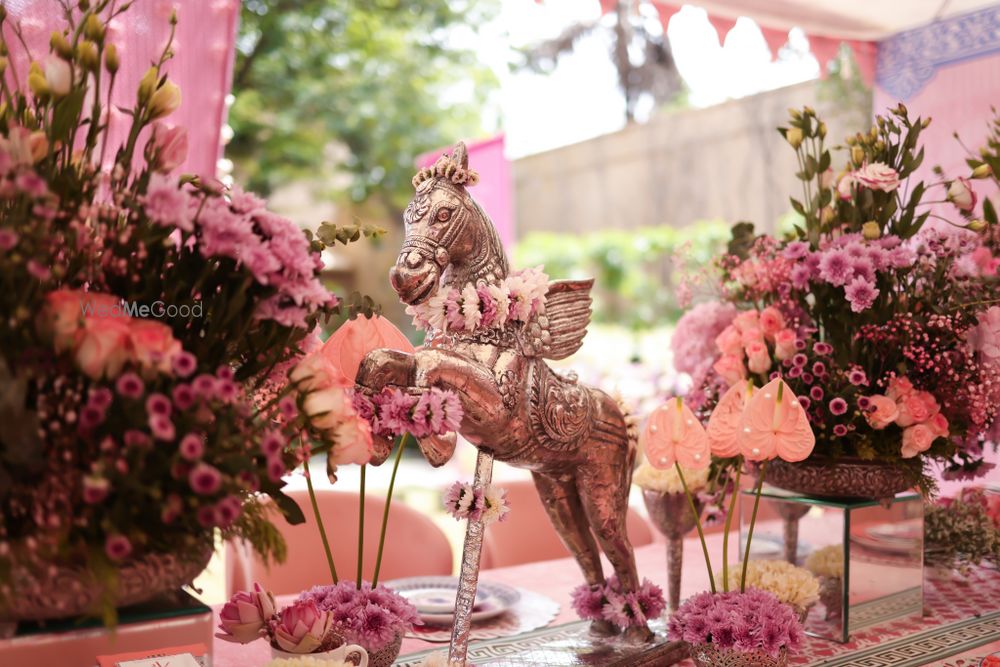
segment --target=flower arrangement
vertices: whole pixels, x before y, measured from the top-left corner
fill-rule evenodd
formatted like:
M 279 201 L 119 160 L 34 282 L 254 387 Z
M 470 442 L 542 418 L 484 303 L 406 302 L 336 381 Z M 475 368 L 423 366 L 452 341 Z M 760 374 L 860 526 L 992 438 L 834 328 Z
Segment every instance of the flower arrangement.
M 483 489 L 476 488 L 470 483 L 455 482 L 444 495 L 443 501 L 446 511 L 457 520 L 483 520 L 484 525 L 489 525 L 498 521 L 505 521 L 510 510 L 510 505 L 506 495 L 506 490 L 490 484 Z
M 751 379 L 760 384 L 780 375 L 797 394 L 820 445 L 811 456 L 828 460 L 850 457 L 894 463 L 928 491 L 934 485 L 924 463 L 940 461 L 949 476 L 979 474 L 988 468 L 981 455 L 983 441 L 991 440 L 999 403 L 997 336 L 1000 319 L 997 250 L 996 214 L 992 203 L 984 198 L 979 216 L 968 177 L 903 185 L 924 159 L 918 138 L 930 119 L 911 120 L 903 104 L 878 119 L 869 132 L 847 137 L 847 165 L 835 175 L 830 151 L 824 148 L 826 126 L 811 109 L 792 110 L 789 126 L 779 130 L 798 155 L 803 196 L 791 203 L 802 220 L 783 238 L 755 234 L 751 224 L 735 225 L 727 253 L 718 259 L 713 305 L 691 311 L 678 326 L 678 334 L 701 336 L 701 343 L 678 342 L 698 358 L 684 358 L 683 367 L 691 370 L 695 386 L 688 399 L 696 410 L 707 415 L 728 389 Z M 1000 120 L 993 122 L 993 142 L 970 162 L 972 179 L 995 178 Z M 957 222 L 937 213 L 950 202 L 957 214 Z M 936 188 L 942 196 L 933 202 L 926 196 Z M 711 344 L 704 338 L 719 330 Z
M 577 613 L 583 620 L 604 620 L 621 629 L 636 625 L 643 625 L 649 620 L 657 618 L 666 609 L 662 589 L 645 578 L 638 590 L 632 593 L 622 593 L 617 576 L 611 576 L 604 585 L 590 585 L 585 583 L 572 590 L 572 606 Z
M 982 492 L 973 490 L 954 499 L 946 499 L 925 506 L 924 531 L 925 550 L 924 559 L 927 565 L 957 571 L 965 575 L 986 559 L 1000 564 L 1000 531 L 989 512 L 989 506 Z
M 795 612 L 787 605 L 780 602 L 773 594 L 761 590 L 749 589 L 745 592 L 701 593 L 692 597 L 670 618 L 668 630 L 670 636 L 687 642 L 695 646 L 710 645 L 743 653 L 760 653 L 776 659 L 784 652 L 792 651 L 800 646 L 804 638 L 804 633 Z
M 820 585 L 818 580 L 808 569 L 804 569 L 782 560 L 750 560 L 746 572 L 746 586 L 771 593 L 782 603 L 789 605 L 798 611 L 806 610 L 819 599 Z M 728 568 L 728 575 L 733 579 L 729 581 L 729 587 L 734 589 L 738 586 L 734 574 L 742 569 L 742 563 L 735 563 Z M 727 574 L 719 570 L 715 575 L 717 580 L 725 583 Z
M 421 622 L 416 608 L 403 597 L 383 585 L 372 585 L 364 581 L 359 589 L 352 582 L 341 581 L 339 584 L 315 587 L 299 595 L 298 602 L 314 602 L 320 610 L 330 613 L 334 630 L 350 642 L 360 644 L 371 652 L 378 651 Z
M 844 551 L 842 545 L 827 545 L 812 552 L 804 560 L 804 567 L 817 577 L 842 578 L 844 571 Z
M 539 266 L 512 273 L 499 283 L 486 285 L 467 284 L 460 289 L 456 286 L 441 290 L 424 304 L 407 306 L 406 312 L 413 317 L 414 326 L 431 331 L 444 332 L 472 332 L 491 329 L 501 329 L 510 323 L 525 323 L 538 312 L 543 311 L 548 287 L 548 277 Z
M 813 590 L 807 590 L 798 572 L 783 572 L 760 565 L 752 578 L 749 574 L 749 553 L 768 461 L 778 458 L 792 462 L 807 459 L 816 442 L 800 401 L 780 376 L 756 390 L 753 381 L 735 383 L 717 403 L 705 428 L 680 396 L 667 402 L 650 415 L 641 438 L 650 465 L 659 469 L 674 469 L 687 498 L 700 539 L 710 583 L 710 591 L 685 601 L 671 618 L 670 636 L 691 643 L 694 651 L 760 652 L 773 659 L 798 646 L 803 632 L 790 602 L 808 600 Z M 730 493 L 723 534 L 723 566 L 717 584 L 694 495 L 686 479 L 684 469 L 709 470 L 713 457 L 735 470 L 735 479 L 722 485 L 722 493 Z M 757 485 L 740 576 L 730 575 L 728 558 L 729 532 L 745 461 L 757 465 Z M 779 590 L 788 602 L 751 586 L 756 582 Z
M 0 608 L 42 581 L 27 571 L 58 563 L 84 567 L 98 576 L 106 620 L 112 623 L 116 574 L 125 562 L 145 554 L 168 552 L 190 555 L 208 549 L 216 532 L 248 540 L 264 556 L 282 558 L 285 544 L 267 516 L 275 507 L 296 523 L 302 512 L 281 492 L 284 475 L 314 454 L 329 452 L 331 460 L 367 461 L 371 436 L 318 425 L 311 389 L 287 382 L 284 371 L 317 336 L 318 323 L 338 311 L 338 300 L 320 281 L 322 243 L 270 211 L 256 195 L 201 178 L 173 174 L 187 154 L 187 131 L 166 121 L 181 102 L 181 91 L 168 75 L 173 36 L 138 84 L 131 104 L 110 105 L 122 60 L 107 25 L 129 7 L 104 0 L 66 4 L 64 29 L 53 33 L 49 51 L 3 89 L 0 119 L 0 323 L 0 419 L 15 426 L 0 433 Z M 124 123 L 126 139 L 119 145 L 111 144 L 111 124 Z M 0 11 L 5 36 L 22 30 Z M 257 393 L 266 384 L 274 388 L 264 400 Z M 344 415 L 335 426 L 358 424 Z M 22 46 L 2 43 L 3 52 Z

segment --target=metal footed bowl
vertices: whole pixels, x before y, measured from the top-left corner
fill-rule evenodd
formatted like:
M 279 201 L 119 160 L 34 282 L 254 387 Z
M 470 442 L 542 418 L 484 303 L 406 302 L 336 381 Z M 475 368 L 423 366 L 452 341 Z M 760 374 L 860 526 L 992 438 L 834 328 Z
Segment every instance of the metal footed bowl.
M 17 602 L 9 608 L 0 608 L 0 622 L 35 621 L 69 618 L 95 613 L 101 606 L 104 587 L 91 570 L 81 566 L 50 564 L 42 566 L 42 571 L 15 566 L 11 578 L 14 583 L 13 599 Z M 123 607 L 144 602 L 162 593 L 177 589 L 192 582 L 207 566 L 213 552 L 212 544 L 206 544 L 202 549 L 186 554 L 154 553 L 123 563 L 118 570 L 117 592 L 114 606 Z
M 721 649 L 711 644 L 699 644 L 690 646 L 690 656 L 696 667 L 786 667 L 788 663 L 788 657 L 787 650 L 782 649 L 778 657 L 774 658 L 764 653 L 756 651 L 750 652 L 743 652 L 732 649 Z
M 897 466 L 881 462 L 846 459 L 835 462 L 809 459 L 798 463 L 789 463 L 776 459 L 768 463 L 766 471 L 766 481 L 776 487 L 796 493 L 825 498 L 848 498 L 881 499 L 890 498 L 914 486 L 904 471 Z
M 369 651 L 369 667 L 390 667 L 399 655 L 404 635 L 400 633 L 387 644 L 377 651 Z

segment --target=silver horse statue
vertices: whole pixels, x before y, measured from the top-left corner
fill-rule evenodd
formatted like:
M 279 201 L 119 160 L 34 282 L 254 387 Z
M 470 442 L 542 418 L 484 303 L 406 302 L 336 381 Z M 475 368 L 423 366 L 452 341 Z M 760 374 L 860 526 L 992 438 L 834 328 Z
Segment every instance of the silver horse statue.
M 603 392 L 552 371 L 544 360 L 566 358 L 581 346 L 590 318 L 592 280 L 550 282 L 544 308 L 526 323 L 514 322 L 499 330 L 432 334 L 427 343 L 412 354 L 388 349 L 373 350 L 363 361 L 357 379 L 360 388 L 374 393 L 389 385 L 411 390 L 439 387 L 457 393 L 464 409 L 460 435 L 493 458 L 530 470 L 542 501 L 556 530 L 579 564 L 588 585 L 605 584 L 598 546 L 608 557 L 624 593 L 635 591 L 639 585 L 633 551 L 626 533 L 627 502 L 636 445 L 618 402 Z M 389 277 L 401 301 L 412 306 L 427 301 L 443 287 L 496 283 L 508 277 L 509 264 L 492 221 L 465 189 L 479 178 L 469 167 L 465 144 L 457 143 L 451 155 L 444 154 L 432 167 L 421 169 L 413 179 L 416 192 L 404 214 L 405 242 Z M 454 454 L 456 435 L 422 439 L 420 449 L 433 466 L 442 465 Z M 626 629 L 626 638 L 647 641 L 653 635 L 644 624 Z M 616 627 L 605 621 L 593 621 L 592 633 L 614 635 Z M 375 462 L 388 456 L 392 443 L 377 438 Z

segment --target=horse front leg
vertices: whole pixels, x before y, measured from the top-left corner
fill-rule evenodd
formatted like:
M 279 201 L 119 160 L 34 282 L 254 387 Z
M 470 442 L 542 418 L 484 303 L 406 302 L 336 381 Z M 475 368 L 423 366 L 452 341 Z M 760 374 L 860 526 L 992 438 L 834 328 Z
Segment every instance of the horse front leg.
M 478 445 L 473 438 L 480 433 L 494 433 L 510 419 L 492 369 L 451 351 L 439 349 L 423 349 L 415 354 L 413 385 L 419 387 L 436 387 L 453 391 L 460 399 L 463 409 L 463 415 L 461 433 Z
M 359 368 L 356 378 L 356 385 L 371 393 L 377 393 L 387 386 L 397 386 L 403 388 L 412 386 L 414 363 L 414 355 L 393 349 L 376 349 L 366 355 Z M 391 454 L 393 443 L 391 439 L 372 433 L 373 450 L 370 463 L 377 466 L 384 462 Z

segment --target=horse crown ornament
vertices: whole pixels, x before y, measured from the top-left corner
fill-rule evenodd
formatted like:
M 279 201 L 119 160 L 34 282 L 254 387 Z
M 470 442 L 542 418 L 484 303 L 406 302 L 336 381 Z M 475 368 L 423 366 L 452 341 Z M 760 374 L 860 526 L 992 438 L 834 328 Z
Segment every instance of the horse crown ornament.
M 357 378 L 360 390 L 375 393 L 389 385 L 417 391 L 435 387 L 452 390 L 459 396 L 464 412 L 460 433 L 484 454 L 531 471 L 537 489 L 552 522 L 593 588 L 606 586 L 599 551 L 608 557 L 623 593 L 632 594 L 640 588 L 634 558 L 626 532 L 628 493 L 636 450 L 635 437 L 618 402 L 605 393 L 552 371 L 544 360 L 566 358 L 580 347 L 590 318 L 592 280 L 550 282 L 538 269 L 512 275 L 501 242 L 491 220 L 465 189 L 479 180 L 469 167 L 466 146 L 458 142 L 450 156 L 445 154 L 431 167 L 421 169 L 412 180 L 417 192 L 404 213 L 405 242 L 389 277 L 394 290 L 419 321 L 428 304 L 438 304 L 438 317 L 422 319 L 430 330 L 427 343 L 412 354 L 389 349 L 375 350 L 364 359 Z M 454 453 L 456 435 L 421 439 L 420 449 L 433 466 L 443 465 Z M 510 310 L 488 318 L 466 307 L 479 291 L 495 294 Z M 539 278 L 543 280 L 538 300 L 515 302 L 519 284 L 526 293 Z M 628 638 L 648 640 L 653 636 L 641 619 L 625 631 Z M 600 619 L 592 623 L 592 631 L 610 635 L 617 631 L 614 625 Z M 392 443 L 376 437 L 376 461 L 387 456 Z M 456 293 L 466 298 L 464 307 L 453 297 Z

